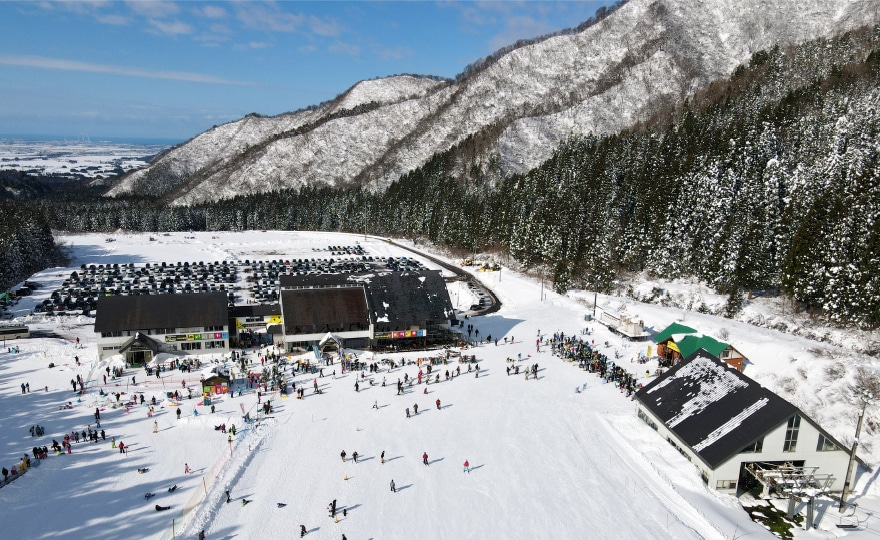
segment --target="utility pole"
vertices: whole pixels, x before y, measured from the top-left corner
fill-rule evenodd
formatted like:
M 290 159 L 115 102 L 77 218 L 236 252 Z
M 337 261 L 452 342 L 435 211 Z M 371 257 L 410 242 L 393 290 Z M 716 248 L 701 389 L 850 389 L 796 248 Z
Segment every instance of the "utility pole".
M 868 393 L 864 393 L 861 397 L 863 404 L 862 410 L 860 411 L 854 440 L 851 452 L 843 488 L 840 499 L 839 512 L 841 513 L 845 512 L 847 494 L 851 491 L 851 476 L 855 461 L 859 438 L 864 418 L 867 405 L 873 400 L 873 396 Z
M 595 291 L 594 292 L 594 303 L 592 317 L 594 320 L 596 316 L 597 302 L 597 294 L 598 294 L 597 290 Z M 597 286 L 596 289 L 598 288 Z

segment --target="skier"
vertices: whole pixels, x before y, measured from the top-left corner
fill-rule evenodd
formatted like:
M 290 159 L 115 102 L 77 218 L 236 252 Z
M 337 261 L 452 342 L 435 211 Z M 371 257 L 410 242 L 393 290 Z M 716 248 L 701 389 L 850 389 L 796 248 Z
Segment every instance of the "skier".
M 436 406 L 439 411 L 441 408 L 441 402 L 439 398 L 436 401 Z
M 304 537 L 307 532 L 305 525 L 301 525 L 300 538 Z
M 230 494 L 229 490 L 225 490 L 226 499 L 226 503 L 229 503 L 231 500 Z
M 343 450 L 342 450 L 340 455 L 343 462 L 345 462 L 346 454 L 347 453 Z
M 418 405 L 416 404 L 414 404 L 413 408 L 415 416 L 418 412 Z
M 428 454 L 425 452 L 422 457 L 423 457 L 423 464 L 427 466 L 428 464 L 429 466 L 428 458 Z
M 162 511 L 168 510 L 172 507 L 168 506 L 164 506 L 164 507 L 157 504 L 156 506 L 155 504 L 155 509 L 157 512 Z
M 410 418 L 410 409 L 408 408 L 406 408 L 406 417 L 409 418 Z
M 153 428 L 153 432 L 154 434 L 158 432 L 158 425 L 157 421 L 154 421 Z
M 396 492 L 396 488 L 394 480 L 392 479 L 390 483 L 390 488 L 391 492 Z
M 181 411 L 179 407 L 176 410 L 176 415 L 178 420 L 180 419 L 181 415 Z
M 192 470 L 189 466 L 188 463 L 185 463 L 185 474 L 189 474 L 193 471 Z
M 381 458 L 381 463 L 384 464 L 385 460 L 385 453 L 384 449 L 381 453 L 380 460 Z
M 469 462 L 467 459 L 464 461 L 463 468 L 463 472 L 467 472 L 468 474 L 470 471 Z
M 352 455 L 353 459 L 354 462 L 357 463 L 358 454 L 356 450 Z

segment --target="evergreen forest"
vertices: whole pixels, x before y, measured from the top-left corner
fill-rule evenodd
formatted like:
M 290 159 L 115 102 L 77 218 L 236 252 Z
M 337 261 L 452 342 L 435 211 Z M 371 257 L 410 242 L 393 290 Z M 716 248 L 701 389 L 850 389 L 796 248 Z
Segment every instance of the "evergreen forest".
M 759 52 L 732 74 L 626 131 L 611 135 L 572 136 L 542 165 L 524 175 L 506 174 L 497 158 L 479 159 L 482 136 L 478 132 L 397 180 L 382 193 L 359 186 L 312 186 L 186 207 L 169 205 L 154 197 L 105 198 L 96 188 L 82 187 L 37 191 L 0 201 L 0 283 L 5 289 L 64 256 L 52 240 L 51 229 L 75 232 L 279 229 L 364 232 L 423 240 L 462 250 L 504 252 L 527 268 L 544 269 L 559 292 L 573 286 L 608 292 L 618 279 L 639 271 L 666 278 L 695 277 L 730 295 L 730 315 L 734 315 L 744 296 L 758 290 L 787 296 L 800 307 L 834 324 L 873 329 L 880 324 L 880 27 L 869 27 L 830 39 Z

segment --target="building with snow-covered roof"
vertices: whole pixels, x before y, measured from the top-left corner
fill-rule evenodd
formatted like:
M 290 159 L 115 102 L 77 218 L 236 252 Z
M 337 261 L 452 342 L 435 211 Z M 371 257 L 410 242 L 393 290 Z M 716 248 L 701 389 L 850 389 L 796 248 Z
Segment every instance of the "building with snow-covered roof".
M 330 333 L 347 347 L 387 347 L 421 345 L 451 339 L 450 325 L 456 319 L 445 283 L 439 271 L 429 270 L 399 272 L 388 271 L 347 274 L 313 274 L 280 276 L 280 294 L 285 343 L 288 350 L 316 345 L 320 340 Z
M 95 327 L 99 360 L 121 353 L 130 365 L 148 364 L 156 354 L 163 352 L 194 355 L 207 354 L 223 354 L 229 352 L 228 312 L 226 292 L 210 293 L 155 295 L 109 296 L 98 297 Z
M 702 334 L 690 327 L 674 322 L 651 338 L 657 345 L 657 352 L 661 365 L 669 366 L 676 365 L 679 361 L 690 359 L 702 350 L 707 352 L 741 371 L 746 360 L 745 356 L 731 345 Z
M 709 353 L 701 351 L 689 360 L 684 360 L 636 392 L 635 399 L 638 403 L 638 416 L 654 429 L 694 464 L 710 488 L 733 493 L 754 478 L 753 470 L 777 467 L 812 468 L 827 478 L 827 487 L 834 492 L 843 489 L 850 451 L 796 407 Z

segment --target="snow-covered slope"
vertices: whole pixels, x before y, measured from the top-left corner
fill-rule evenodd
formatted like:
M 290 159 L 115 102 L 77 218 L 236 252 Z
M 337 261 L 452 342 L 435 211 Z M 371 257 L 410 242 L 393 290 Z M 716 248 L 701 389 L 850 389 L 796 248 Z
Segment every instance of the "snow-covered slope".
M 336 183 L 354 180 L 386 184 L 472 134 L 484 131 L 485 147 L 479 160 L 497 155 L 508 172 L 522 172 L 542 162 L 568 134 L 616 132 L 681 99 L 730 72 L 758 50 L 833 34 L 880 20 L 880 5 L 870 0 L 743 0 L 734 6 L 723 0 L 633 0 L 581 32 L 555 36 L 511 51 L 453 83 L 406 75 L 360 82 L 333 102 L 309 111 L 270 118 L 248 118 L 210 130 L 164 156 L 153 167 L 168 167 L 176 175 L 191 176 L 188 185 L 170 197 L 182 203 L 319 182 Z M 127 177 L 110 195 L 131 191 L 144 171 Z M 380 104 L 351 114 L 339 114 L 373 102 Z M 259 143 L 258 151 L 242 152 Z

